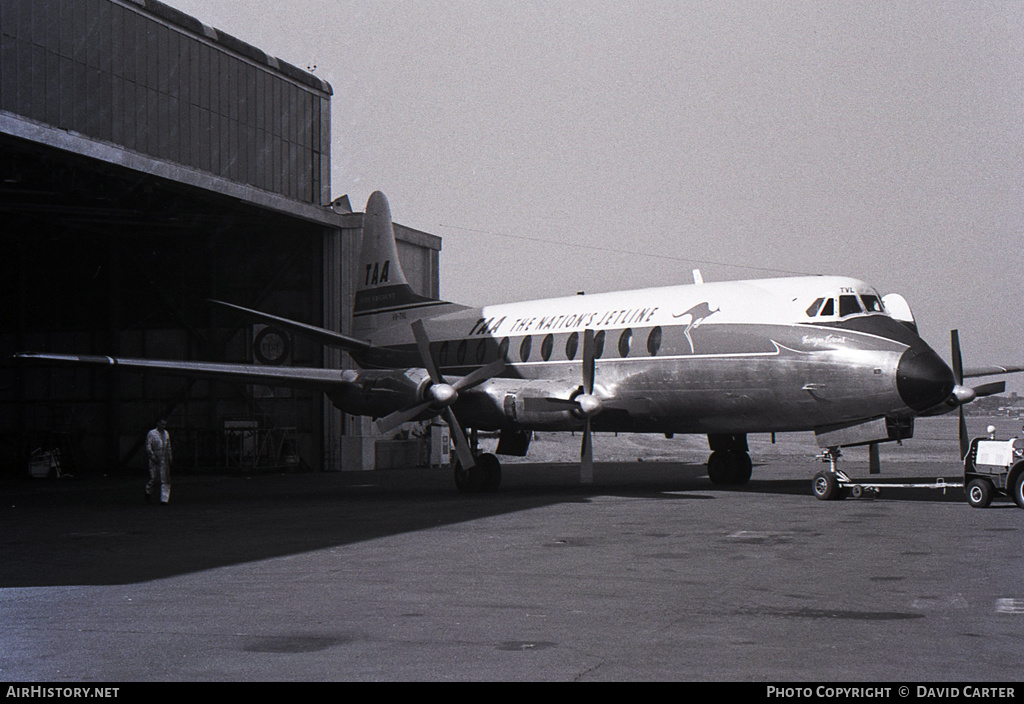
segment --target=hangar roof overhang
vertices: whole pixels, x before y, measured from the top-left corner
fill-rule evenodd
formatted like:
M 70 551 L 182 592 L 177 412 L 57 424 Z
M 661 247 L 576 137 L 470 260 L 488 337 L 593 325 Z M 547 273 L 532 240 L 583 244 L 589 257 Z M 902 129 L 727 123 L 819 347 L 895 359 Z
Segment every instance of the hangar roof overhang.
M 124 202 L 128 194 L 144 191 L 151 195 L 154 189 L 172 189 L 182 199 L 190 193 L 197 199 L 220 205 L 209 217 L 221 217 L 226 203 L 236 218 L 243 212 L 249 212 L 252 226 L 261 229 L 299 223 L 330 228 L 361 228 L 363 213 L 347 211 L 347 197 L 341 212 L 328 205 L 320 206 L 296 200 L 189 167 L 150 157 L 114 144 L 101 141 L 0 110 L 0 139 L 3 155 L 0 161 L 0 212 L 11 214 L 24 213 L 29 209 L 54 215 L 75 207 L 79 222 L 89 214 L 96 223 L 128 225 L 132 220 L 137 225 L 142 204 Z M 63 163 L 66 168 L 73 162 L 80 172 L 120 174 L 120 180 L 133 182 L 130 188 L 104 194 L 107 199 L 116 198 L 109 208 L 84 202 L 86 194 L 58 193 L 35 182 L 27 191 L 17 186 L 27 169 L 46 173 L 48 180 L 56 176 L 50 164 Z M 186 218 L 185 212 L 169 213 L 165 205 L 159 217 L 149 207 L 143 223 L 151 228 L 196 225 L 203 209 L 191 209 Z M 441 237 L 397 224 L 395 236 L 416 246 L 441 251 Z M 95 184 L 88 184 L 95 199 Z M 266 214 L 280 216 L 267 219 Z
M 306 203 L 185 166 L 153 158 L 118 146 L 44 124 L 0 110 L 0 136 L 4 141 L 4 173 L 0 174 L 3 183 L 0 191 L 5 197 L 0 208 L 7 210 L 12 206 L 11 197 L 20 195 L 11 192 L 12 180 L 22 178 L 18 171 L 25 171 L 25 162 L 33 159 L 72 160 L 82 168 L 121 174 L 139 183 L 148 182 L 153 186 L 173 184 L 182 194 L 189 192 L 213 200 L 228 201 L 316 225 L 334 228 L 345 227 L 343 217 L 330 208 Z M 60 209 L 61 201 L 51 202 L 52 209 Z

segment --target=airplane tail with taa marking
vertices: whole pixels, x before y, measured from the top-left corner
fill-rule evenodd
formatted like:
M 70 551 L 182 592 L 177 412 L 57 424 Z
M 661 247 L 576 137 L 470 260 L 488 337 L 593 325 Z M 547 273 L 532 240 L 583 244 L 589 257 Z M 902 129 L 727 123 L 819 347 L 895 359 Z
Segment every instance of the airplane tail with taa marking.
M 364 217 L 358 277 L 353 309 L 353 333 L 359 337 L 364 337 L 381 328 L 404 322 L 408 324 L 416 320 L 440 315 L 462 307 L 415 293 L 409 283 L 400 264 L 389 203 L 384 194 L 378 191 L 369 196 Z

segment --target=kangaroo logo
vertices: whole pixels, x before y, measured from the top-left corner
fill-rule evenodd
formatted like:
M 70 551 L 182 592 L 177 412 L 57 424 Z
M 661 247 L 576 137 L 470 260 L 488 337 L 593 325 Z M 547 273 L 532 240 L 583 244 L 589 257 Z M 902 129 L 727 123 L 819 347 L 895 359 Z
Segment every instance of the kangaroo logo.
M 680 314 L 673 314 L 673 318 L 685 320 L 684 334 L 691 348 L 691 353 L 695 352 L 693 341 L 691 335 L 692 330 L 700 326 L 705 319 L 718 312 L 721 308 L 710 309 L 709 303 L 705 302 L 699 304 Z

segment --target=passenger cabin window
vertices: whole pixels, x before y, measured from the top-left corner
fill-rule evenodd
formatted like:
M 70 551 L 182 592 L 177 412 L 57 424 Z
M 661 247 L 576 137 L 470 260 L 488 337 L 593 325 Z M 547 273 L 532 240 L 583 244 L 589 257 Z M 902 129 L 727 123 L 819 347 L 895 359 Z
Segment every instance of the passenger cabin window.
M 541 356 L 544 361 L 549 361 L 553 350 L 554 339 L 553 334 L 549 334 L 542 340 L 541 351 Z
M 527 362 L 530 357 L 532 349 L 532 339 L 530 336 L 526 336 L 522 341 L 520 348 L 520 358 L 522 362 Z
M 573 331 L 569 336 L 566 342 L 566 346 L 565 350 L 567 359 L 571 361 L 575 359 L 577 354 L 579 343 L 579 333 Z
M 632 330 L 628 328 L 621 333 L 618 344 L 618 349 L 620 357 L 625 358 L 629 356 L 632 334 Z
M 662 342 L 662 328 L 659 325 L 651 330 L 647 342 L 647 348 L 651 356 L 656 356 L 660 349 Z

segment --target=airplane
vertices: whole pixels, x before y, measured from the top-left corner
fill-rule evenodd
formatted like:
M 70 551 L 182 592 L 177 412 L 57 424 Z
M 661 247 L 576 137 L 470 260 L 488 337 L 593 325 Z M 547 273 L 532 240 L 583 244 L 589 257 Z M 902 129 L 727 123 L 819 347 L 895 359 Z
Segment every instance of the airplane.
M 211 302 L 260 322 L 278 326 L 348 352 L 359 368 L 338 369 L 125 358 L 26 352 L 15 357 L 38 362 L 107 365 L 130 371 L 231 379 L 264 385 L 318 388 L 344 413 L 372 417 L 382 433 L 406 423 L 440 417 L 447 421 L 455 447 L 454 476 L 456 487 L 466 493 L 496 491 L 502 482 L 499 455 L 526 456 L 534 431 L 581 431 L 580 476 L 583 483 L 593 482 L 593 433 L 706 434 L 710 450 L 706 468 L 712 484 L 744 485 L 753 474 L 747 434 L 814 431 L 818 445 L 835 461 L 841 447 L 871 445 L 873 463 L 878 443 L 912 438 L 914 418 L 960 410 L 961 447 L 967 442 L 962 406 L 978 397 L 1004 391 L 1004 381 L 965 387 L 965 378 L 1024 371 L 1024 367 L 963 368 L 957 331 L 952 331 L 952 368 L 920 337 L 909 305 L 899 293 L 882 296 L 864 281 L 840 276 L 808 276 L 705 283 L 697 270 L 692 284 L 469 307 L 415 294 L 400 266 L 388 199 L 377 190 L 367 200 L 351 335 L 219 301 Z M 479 452 L 478 431 L 499 433 L 495 453 Z

